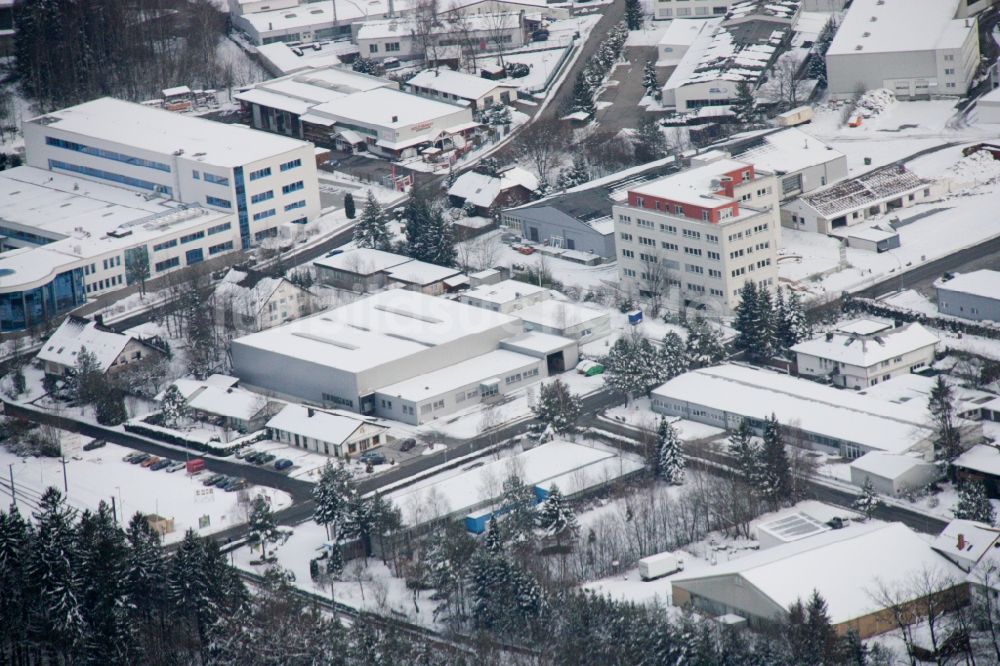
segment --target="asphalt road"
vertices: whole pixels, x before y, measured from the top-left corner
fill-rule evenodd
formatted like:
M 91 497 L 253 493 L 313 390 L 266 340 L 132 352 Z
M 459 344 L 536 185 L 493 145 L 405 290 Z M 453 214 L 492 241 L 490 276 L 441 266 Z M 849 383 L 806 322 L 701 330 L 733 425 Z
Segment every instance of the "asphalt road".
M 596 120 L 602 130 L 636 129 L 640 120 L 648 111 L 638 105 L 645 93 L 643 82 L 643 73 L 646 62 L 651 60 L 655 63 L 658 56 L 658 49 L 654 45 L 641 47 L 627 47 L 624 52 L 628 64 L 620 64 L 615 70 L 609 81 L 617 84 L 608 86 L 598 99 L 598 102 L 611 102 L 610 106 L 597 111 Z M 659 80 L 664 81 L 663 70 L 658 71 Z

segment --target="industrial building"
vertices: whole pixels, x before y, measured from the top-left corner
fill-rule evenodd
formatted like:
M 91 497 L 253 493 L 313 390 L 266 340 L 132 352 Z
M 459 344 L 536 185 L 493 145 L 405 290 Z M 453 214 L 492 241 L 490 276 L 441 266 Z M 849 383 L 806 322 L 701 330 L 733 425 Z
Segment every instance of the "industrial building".
M 955 274 L 951 277 L 937 280 L 934 284 L 937 292 L 938 310 L 944 314 L 971 320 L 1000 322 L 1000 271 L 982 269 L 963 274 Z
M 458 61 L 471 49 L 484 54 L 493 51 L 515 49 L 524 45 L 528 29 L 523 12 L 499 12 L 494 14 L 469 14 L 461 21 L 437 21 L 429 28 L 421 26 L 416 18 L 387 18 L 379 20 L 369 20 L 357 25 L 354 30 L 354 40 L 358 45 L 361 56 L 378 60 L 393 57 L 404 60 L 423 59 L 428 65 L 444 61 Z
M 102 98 L 26 120 L 23 128 L 28 165 L 86 180 L 107 183 L 138 192 L 237 215 L 240 245 L 244 249 L 266 238 L 277 236 L 284 225 L 308 223 L 318 215 L 320 207 L 313 145 L 307 142 L 256 132 L 242 126 L 223 124 L 110 98 Z
M 775 174 L 780 184 L 779 199 L 785 201 L 845 179 L 848 175 L 846 155 L 817 139 L 796 128 L 789 128 L 764 134 L 753 139 L 739 141 L 731 152 L 733 159 L 754 164 L 757 169 Z M 786 215 L 782 211 L 782 225 L 789 226 L 785 220 Z
M 959 18 L 959 13 L 969 0 L 854 0 L 842 21 L 826 55 L 828 89 L 832 99 L 851 99 L 859 90 L 888 89 L 901 99 L 929 99 L 933 96 L 964 96 L 969 90 L 980 62 L 978 26 L 976 18 Z

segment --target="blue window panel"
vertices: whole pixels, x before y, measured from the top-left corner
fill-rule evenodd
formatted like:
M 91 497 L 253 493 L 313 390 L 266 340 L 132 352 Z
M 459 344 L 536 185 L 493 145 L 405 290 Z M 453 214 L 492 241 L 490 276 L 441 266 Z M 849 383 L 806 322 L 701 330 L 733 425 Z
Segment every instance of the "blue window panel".
M 256 233 L 255 236 L 255 240 L 259 241 L 268 238 L 276 237 L 278 232 L 277 227 L 271 227 L 273 228 L 266 229 Z
M 65 140 L 47 136 L 46 143 L 48 145 L 120 162 L 132 165 L 145 167 L 169 173 L 171 170 L 169 165 L 154 161 L 135 157 L 113 151 L 96 148 Z
M 283 186 L 282 189 L 283 194 L 288 194 L 292 192 L 298 191 L 303 189 L 304 187 L 303 181 L 299 181 Z
M 250 172 L 249 178 L 251 182 L 271 175 L 271 170 L 270 166 Z
M 276 214 L 276 210 L 273 208 L 253 214 L 253 220 L 257 221 L 271 217 Z
M 211 196 L 206 196 L 206 204 L 222 208 L 229 209 L 231 208 L 231 203 L 230 201 Z
M 243 171 L 243 167 L 235 167 L 234 172 L 238 219 L 242 249 L 246 249 L 250 247 L 251 243 L 251 238 L 249 228 L 249 218 L 245 194 L 245 185 Z
M 226 223 L 209 227 L 207 231 L 208 235 L 211 235 L 229 230 L 231 227 L 231 223 Z
M 229 251 L 233 249 L 233 241 L 228 241 L 228 242 L 212 246 L 209 247 L 209 254 L 214 255 L 223 252 Z
M 292 224 L 306 224 L 309 220 L 305 217 L 301 217 L 291 221 Z
M 180 242 L 183 244 L 204 238 L 206 232 L 202 231 L 198 231 L 190 234 L 185 235 L 180 238 Z
M 48 164 L 50 170 L 62 170 L 85 175 L 122 184 L 172 196 L 172 188 L 167 186 L 140 179 L 89 167 L 49 159 Z
M 207 172 L 204 172 L 204 180 L 207 182 L 228 187 L 229 183 L 229 179 L 226 177 L 217 176 Z
M 306 204 L 305 200 L 300 200 L 284 206 L 284 210 L 287 212 L 295 209 L 304 208 Z
M 154 244 L 153 249 L 155 251 L 159 251 L 177 246 L 178 242 L 177 239 L 171 239 L 171 240 L 156 244 Z
M 190 265 L 201 262 L 204 258 L 204 254 L 202 248 L 197 248 L 186 251 L 186 265 Z
M 296 159 L 284 163 L 280 165 L 280 171 L 285 172 L 292 169 L 297 168 L 301 166 L 301 159 Z
M 199 171 L 193 169 L 192 174 L 193 179 L 198 180 L 200 179 L 200 175 Z
M 180 262 L 180 257 L 175 257 L 156 263 L 154 267 L 157 272 L 161 272 L 179 266 Z
M 274 196 L 273 190 L 268 190 L 251 196 L 251 203 L 254 204 L 260 203 L 272 199 Z

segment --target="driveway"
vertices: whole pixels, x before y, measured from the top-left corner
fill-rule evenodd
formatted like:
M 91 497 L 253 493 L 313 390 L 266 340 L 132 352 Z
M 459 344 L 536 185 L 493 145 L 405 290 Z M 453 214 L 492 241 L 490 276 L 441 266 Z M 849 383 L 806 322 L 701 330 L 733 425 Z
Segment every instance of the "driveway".
M 640 120 L 648 111 L 638 105 L 645 93 L 643 82 L 643 72 L 647 61 L 655 62 L 658 56 L 658 49 L 654 46 L 626 47 L 625 54 L 628 63 L 618 65 L 609 81 L 609 85 L 596 101 L 606 103 L 611 101 L 611 105 L 597 111 L 596 119 L 602 129 L 617 131 L 626 128 L 633 129 L 637 128 Z M 657 69 L 658 81 L 663 82 L 667 78 L 664 74 L 666 69 Z

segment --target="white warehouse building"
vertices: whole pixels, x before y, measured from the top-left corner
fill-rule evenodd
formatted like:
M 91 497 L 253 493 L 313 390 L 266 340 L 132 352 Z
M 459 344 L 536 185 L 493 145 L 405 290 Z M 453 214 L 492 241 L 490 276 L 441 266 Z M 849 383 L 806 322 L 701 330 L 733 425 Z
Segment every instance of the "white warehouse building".
M 933 96 L 964 96 L 972 84 L 980 59 L 978 28 L 976 18 L 958 18 L 960 6 L 968 0 L 855 0 L 847 12 L 826 55 L 829 93 L 832 99 L 851 99 L 859 89 L 868 90 L 886 88 L 902 99 L 927 99 Z
M 28 165 L 118 186 L 143 193 L 237 215 L 240 244 L 244 249 L 266 238 L 277 236 L 285 224 L 305 224 L 318 216 L 320 207 L 313 145 L 307 142 L 179 114 L 111 98 L 102 98 L 27 120 L 23 126 Z

